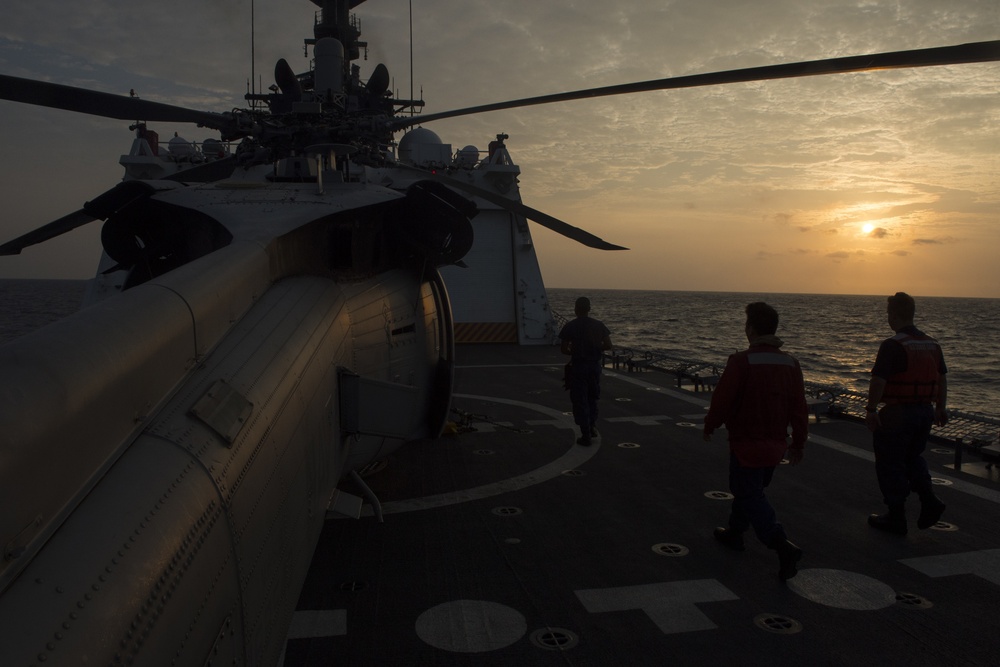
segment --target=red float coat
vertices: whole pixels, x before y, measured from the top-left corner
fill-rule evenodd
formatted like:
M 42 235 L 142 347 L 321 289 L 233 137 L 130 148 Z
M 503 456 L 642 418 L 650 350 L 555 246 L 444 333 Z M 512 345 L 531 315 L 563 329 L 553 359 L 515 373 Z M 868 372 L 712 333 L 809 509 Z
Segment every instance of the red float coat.
M 807 436 L 808 412 L 801 369 L 797 359 L 779 349 L 783 341 L 772 335 L 755 338 L 747 350 L 731 355 L 713 394 L 709 411 L 704 420 L 704 432 L 707 436 L 723 424 L 727 426 L 730 448 L 742 466 L 751 468 L 772 467 L 780 463 L 789 446 L 787 440 L 789 424 L 792 431 L 791 449 L 803 449 Z
M 938 387 L 944 364 L 941 348 L 935 339 L 914 330 L 915 332 L 901 331 L 889 340 L 899 343 L 905 352 L 906 368 L 888 376 L 886 386 L 881 398 L 886 404 L 929 404 L 938 399 Z

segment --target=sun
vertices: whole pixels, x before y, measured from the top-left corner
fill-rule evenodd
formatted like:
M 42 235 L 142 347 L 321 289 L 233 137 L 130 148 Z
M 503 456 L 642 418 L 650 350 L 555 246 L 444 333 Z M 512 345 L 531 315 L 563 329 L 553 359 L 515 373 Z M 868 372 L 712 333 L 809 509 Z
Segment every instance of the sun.
M 862 227 L 863 234 L 867 235 L 874 231 L 875 227 L 874 223 L 865 223 Z

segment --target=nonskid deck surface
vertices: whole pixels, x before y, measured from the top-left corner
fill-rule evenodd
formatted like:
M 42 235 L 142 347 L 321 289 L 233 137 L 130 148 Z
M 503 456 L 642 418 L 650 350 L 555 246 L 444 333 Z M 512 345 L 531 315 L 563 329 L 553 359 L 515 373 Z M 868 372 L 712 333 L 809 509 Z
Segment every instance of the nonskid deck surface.
M 286 646 L 285 665 L 658 665 L 662 664 L 875 665 L 996 664 L 1000 621 L 995 609 L 1000 589 L 1000 488 L 994 483 L 944 467 L 952 460 L 946 449 L 927 453 L 939 495 L 948 506 L 941 523 L 929 530 L 916 529 L 917 499 L 909 503 L 910 532 L 905 538 L 876 532 L 865 523 L 869 513 L 884 510 L 875 480 L 869 433 L 859 424 L 833 420 L 811 425 L 805 460 L 799 467 L 780 466 L 768 494 L 790 537 L 805 551 L 798 576 L 784 584 L 777 578 L 777 557 L 748 533 L 746 552 L 732 552 L 712 538 L 712 530 L 728 518 L 726 433 L 705 444 L 699 425 L 710 395 L 677 391 L 666 374 L 605 372 L 599 438 L 589 449 L 576 445 L 568 397 L 561 384 L 563 359 L 556 348 L 460 347 L 455 406 L 475 430 L 405 447 L 365 480 L 383 502 L 384 524 L 371 517 L 329 520 L 316 552 Z

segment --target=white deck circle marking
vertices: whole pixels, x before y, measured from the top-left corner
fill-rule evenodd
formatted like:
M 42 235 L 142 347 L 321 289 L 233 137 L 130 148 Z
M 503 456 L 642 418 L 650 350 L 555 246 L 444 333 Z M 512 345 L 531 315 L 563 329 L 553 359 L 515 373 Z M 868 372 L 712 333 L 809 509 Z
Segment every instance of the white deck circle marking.
M 789 588 L 806 599 L 834 608 L 862 611 L 878 610 L 889 607 L 896 603 L 896 593 L 889 586 L 873 578 L 857 573 L 841 570 L 816 568 L 799 570 L 798 575 L 787 582 Z
M 417 635 L 427 644 L 439 649 L 459 653 L 479 653 L 501 649 L 518 641 L 525 635 L 527 628 L 526 618 L 514 609 L 494 602 L 473 600 L 457 600 L 432 607 L 418 617 L 415 627 Z

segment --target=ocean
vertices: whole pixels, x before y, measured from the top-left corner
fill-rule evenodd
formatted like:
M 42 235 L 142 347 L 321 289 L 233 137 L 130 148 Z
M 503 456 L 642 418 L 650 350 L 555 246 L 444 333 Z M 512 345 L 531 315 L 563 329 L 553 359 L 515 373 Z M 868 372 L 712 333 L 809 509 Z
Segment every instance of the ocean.
M 77 311 L 81 305 L 89 280 L 57 280 L 1 279 L 0 284 L 0 344 L 31 332 L 45 325 L 63 318 Z
M 622 290 L 547 289 L 552 310 L 563 317 L 572 318 L 574 298 L 587 295 L 592 301 L 592 315 L 608 324 L 614 344 L 641 350 L 653 350 L 681 359 L 723 365 L 729 353 L 746 348 L 744 307 L 748 302 L 763 300 L 777 308 L 781 319 L 777 333 L 785 342 L 784 349 L 799 358 L 807 381 L 861 391 L 867 390 L 870 369 L 880 342 L 892 334 L 885 320 L 885 296 L 729 293 Z M 941 342 L 949 369 L 949 408 L 1000 418 L 1000 299 L 917 297 L 917 326 Z M 86 280 L 0 280 L 0 344 L 75 312 L 84 297 Z
M 573 318 L 573 304 L 577 296 L 588 296 L 592 303 L 591 315 L 608 325 L 615 345 L 659 352 L 680 359 L 723 365 L 730 354 L 747 346 L 744 330 L 746 303 L 765 300 L 778 311 L 780 320 L 777 335 L 785 342 L 782 349 L 798 357 L 807 381 L 867 392 L 872 365 L 880 343 L 893 334 L 886 321 L 886 296 L 732 293 L 618 290 L 587 290 L 548 288 L 551 308 L 562 317 Z M 948 368 L 949 408 L 1000 418 L 1000 299 L 915 297 L 917 309 L 915 322 L 919 328 L 941 342 Z

